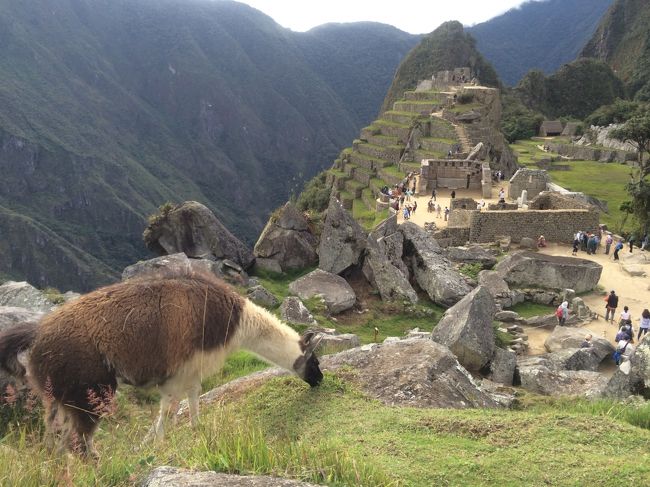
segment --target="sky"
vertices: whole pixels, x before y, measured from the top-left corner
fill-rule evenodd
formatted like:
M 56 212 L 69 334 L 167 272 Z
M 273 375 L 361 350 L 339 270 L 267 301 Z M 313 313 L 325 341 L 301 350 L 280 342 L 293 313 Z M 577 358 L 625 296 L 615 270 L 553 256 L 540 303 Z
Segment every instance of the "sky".
M 523 3 L 525 0 L 236 0 L 247 4 L 267 14 L 282 26 L 295 31 L 305 31 L 322 24 L 332 22 L 374 21 L 392 25 L 404 31 L 415 34 L 430 33 L 443 22 L 449 20 L 457 20 L 466 25 L 471 25 L 485 21 Z

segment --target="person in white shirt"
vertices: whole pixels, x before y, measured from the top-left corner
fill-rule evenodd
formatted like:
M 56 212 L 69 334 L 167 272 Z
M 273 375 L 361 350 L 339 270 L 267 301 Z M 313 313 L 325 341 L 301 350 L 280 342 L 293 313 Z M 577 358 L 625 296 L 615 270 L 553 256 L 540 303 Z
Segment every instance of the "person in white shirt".
M 625 323 L 629 320 L 631 320 L 631 314 L 629 310 L 628 306 L 624 306 L 624 308 L 620 315 L 620 317 L 619 326 L 624 324 Z
M 648 309 L 644 309 L 641 316 L 640 321 L 639 330 L 637 338 L 637 341 L 640 340 L 641 336 L 647 334 L 650 329 L 650 312 Z

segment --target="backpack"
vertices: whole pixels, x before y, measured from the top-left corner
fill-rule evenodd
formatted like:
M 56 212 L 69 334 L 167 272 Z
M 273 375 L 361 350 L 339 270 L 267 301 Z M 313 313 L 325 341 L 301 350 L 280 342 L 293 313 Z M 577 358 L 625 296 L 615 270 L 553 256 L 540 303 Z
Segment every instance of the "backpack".
M 563 316 L 563 310 L 561 306 L 561 305 L 556 309 L 555 316 L 558 318 L 562 318 Z

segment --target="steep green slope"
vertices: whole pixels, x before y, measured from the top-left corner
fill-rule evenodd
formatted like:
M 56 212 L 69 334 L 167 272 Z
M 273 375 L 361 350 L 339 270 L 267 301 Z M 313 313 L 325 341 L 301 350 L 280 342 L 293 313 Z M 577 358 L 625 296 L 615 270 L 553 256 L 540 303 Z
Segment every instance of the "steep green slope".
M 236 235 L 253 242 L 271 210 L 286 200 L 305 180 L 330 163 L 360 128 L 358 109 L 348 108 L 341 99 L 362 98 L 367 86 L 332 85 L 312 69 L 319 61 L 304 54 L 330 48 L 316 35 L 311 48 L 308 36 L 283 29 L 262 13 L 240 3 L 199 0 L 61 0 L 54 4 L 46 0 L 0 1 L 0 181 L 0 240 L 14 252 L 0 258 L 0 272 L 41 284 L 86 289 L 113 279 L 123 266 L 147 255 L 140 236 L 147 216 L 165 201 L 197 200 L 209 206 Z M 370 46 L 348 47 L 348 59 L 381 58 L 387 64 L 370 77 L 379 78 L 372 90 L 376 95 L 387 83 L 405 46 L 382 52 L 380 39 Z M 408 43 L 409 35 L 384 29 L 378 39 L 397 37 L 396 47 Z M 78 258 L 73 265 L 64 266 L 56 256 L 71 250 Z M 51 235 L 47 245 L 22 245 L 27 241 L 38 241 L 41 234 Z M 355 27 L 349 26 L 349 35 L 354 39 Z M 360 26 L 360 40 L 368 26 Z
M 611 104 L 616 98 L 624 97 L 624 90 L 623 83 L 607 65 L 599 61 L 588 59 L 580 59 L 572 63 L 565 65 L 554 74 L 547 77 L 540 71 L 531 71 L 524 77 L 514 90 L 515 95 L 529 108 L 542 113 L 550 118 L 567 117 L 582 119 L 603 105 Z
M 593 33 L 606 10 L 614 0 L 546 0 L 544 1 L 529 1 L 518 7 L 488 21 L 466 29 L 477 40 L 477 48 L 495 68 L 501 80 L 508 85 L 516 85 L 529 70 L 537 69 L 549 74 L 554 72 L 562 65 L 576 59 L 579 53 Z
M 475 40 L 464 31 L 462 24 L 454 21 L 444 23 L 434 31 L 426 36 L 407 56 L 400 65 L 382 106 L 382 113 L 392 108 L 394 102 L 400 98 L 404 92 L 415 88 L 419 80 L 428 79 L 438 71 L 469 66 L 485 86 L 498 86 L 499 82 L 496 72 L 477 50 Z
M 355 123 L 361 128 L 374 120 L 389 87 L 397 67 L 406 54 L 421 40 L 422 36 L 409 34 L 388 25 L 370 22 L 360 22 L 345 24 L 330 23 L 317 27 L 298 37 L 297 41 L 305 53 L 307 61 L 315 72 L 337 93 L 345 104 L 353 113 Z
M 593 57 L 605 62 L 626 82 L 629 92 L 641 100 L 650 100 L 650 2 L 643 0 L 617 0 L 610 8 L 593 36 L 583 50 L 582 55 L 586 57 Z

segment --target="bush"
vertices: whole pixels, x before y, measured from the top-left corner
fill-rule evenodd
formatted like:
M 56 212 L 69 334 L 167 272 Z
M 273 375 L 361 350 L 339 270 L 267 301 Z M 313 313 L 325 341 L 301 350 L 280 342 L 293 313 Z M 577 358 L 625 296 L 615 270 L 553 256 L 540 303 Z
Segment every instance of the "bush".
M 465 92 L 460 94 L 457 98 L 458 103 L 461 104 L 468 104 L 473 102 L 474 100 L 474 93 Z
M 474 263 L 470 264 L 464 264 L 459 268 L 460 273 L 473 279 L 477 279 L 479 273 L 482 269 L 482 265 L 479 263 Z
M 599 108 L 586 118 L 587 125 L 603 126 L 607 126 L 611 124 L 618 124 L 626 122 L 638 112 L 641 105 L 637 102 L 618 99 L 612 104 L 603 106 Z
M 302 192 L 299 196 L 296 203 L 297 207 L 302 211 L 306 211 L 310 210 L 318 212 L 324 211 L 328 206 L 331 193 L 331 188 L 327 187 L 326 182 L 326 172 L 321 172 L 308 182 Z

